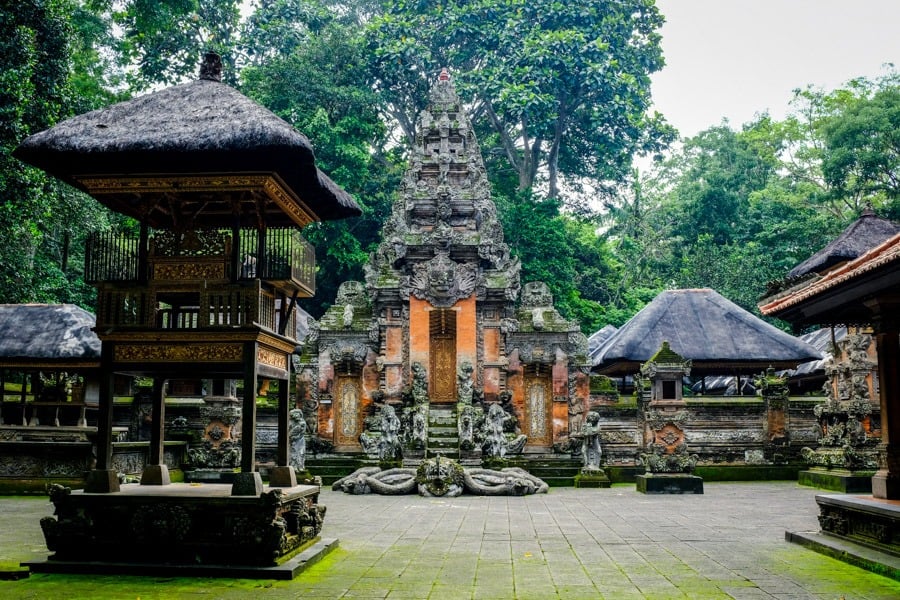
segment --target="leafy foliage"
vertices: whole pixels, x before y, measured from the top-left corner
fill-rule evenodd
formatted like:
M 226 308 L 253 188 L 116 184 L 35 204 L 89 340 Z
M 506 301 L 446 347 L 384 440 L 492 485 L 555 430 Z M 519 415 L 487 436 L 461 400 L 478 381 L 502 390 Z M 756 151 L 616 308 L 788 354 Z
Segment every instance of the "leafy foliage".
M 115 102 L 126 95 L 193 78 L 201 52 L 211 49 L 223 54 L 226 80 L 303 131 L 313 142 L 320 167 L 354 195 L 365 211 L 360 219 L 314 225 L 304 233 L 317 246 L 319 294 L 304 306 L 317 317 L 324 311 L 342 280 L 362 278 L 361 268 L 377 241 L 404 165 L 405 142 L 415 134 L 414 120 L 440 67 L 449 66 L 478 133 L 507 241 L 522 263 L 522 281 L 546 280 L 563 315 L 580 321 L 587 334 L 608 323 L 620 325 L 660 291 L 670 287 L 712 287 L 752 311 L 768 280 L 779 277 L 830 241 L 869 205 L 881 214 L 900 219 L 900 142 L 900 81 L 893 67 L 878 79 L 858 78 L 835 90 L 797 89 L 790 116 L 778 122 L 764 115 L 738 129 L 723 121 L 663 154 L 676 133 L 650 107 L 649 76 L 663 67 L 658 31 L 663 15 L 647 0 L 560 2 L 556 0 L 270 0 L 250 4 L 236 0 L 0 0 L 0 236 L 0 302 L 70 301 L 90 307 L 94 293 L 81 280 L 82 241 L 88 230 L 134 226 L 82 195 L 11 158 L 10 152 L 24 137 L 67 117 Z M 631 158 L 643 153 L 658 159 L 645 174 L 634 171 Z

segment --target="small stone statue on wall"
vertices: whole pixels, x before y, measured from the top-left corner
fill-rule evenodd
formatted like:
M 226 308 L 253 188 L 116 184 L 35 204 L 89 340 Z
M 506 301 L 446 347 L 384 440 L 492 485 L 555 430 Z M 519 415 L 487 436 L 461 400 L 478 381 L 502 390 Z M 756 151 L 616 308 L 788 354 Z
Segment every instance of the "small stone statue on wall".
M 599 471 L 602 453 L 600 443 L 600 415 L 595 411 L 589 411 L 587 414 L 580 430 L 573 437 L 581 438 L 581 443 L 583 463 L 583 470 L 590 471 Z
M 381 419 L 381 437 L 378 444 L 379 454 L 379 459 L 383 461 L 392 461 L 401 458 L 402 454 L 399 436 L 400 428 L 400 421 L 395 412 L 394 408 L 389 405 L 384 405 L 381 409 L 380 415 Z
M 290 463 L 298 473 L 305 471 L 306 438 L 307 426 L 302 410 L 298 408 L 290 410 L 290 426 L 289 430 L 290 450 Z

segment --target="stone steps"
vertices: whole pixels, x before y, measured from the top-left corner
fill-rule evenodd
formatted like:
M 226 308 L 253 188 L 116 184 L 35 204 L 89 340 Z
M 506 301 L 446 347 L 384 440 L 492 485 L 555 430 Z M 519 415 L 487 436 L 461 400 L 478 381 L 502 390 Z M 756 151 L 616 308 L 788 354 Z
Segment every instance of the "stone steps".
M 459 459 L 459 441 L 455 406 L 433 406 L 429 407 L 428 428 L 428 433 L 426 457 L 434 457 L 439 455 L 446 458 Z

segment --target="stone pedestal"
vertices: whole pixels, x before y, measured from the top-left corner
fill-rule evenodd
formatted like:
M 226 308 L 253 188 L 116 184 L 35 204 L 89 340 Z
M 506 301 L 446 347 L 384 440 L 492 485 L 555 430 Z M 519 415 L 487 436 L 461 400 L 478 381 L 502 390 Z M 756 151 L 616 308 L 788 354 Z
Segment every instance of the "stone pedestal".
M 118 492 L 120 488 L 117 472 L 113 469 L 98 470 L 96 469 L 88 473 L 85 485 L 85 491 L 92 493 L 105 493 Z
M 143 468 L 140 484 L 143 485 L 169 485 L 171 482 L 167 465 L 148 465 Z
M 649 473 L 636 476 L 637 492 L 648 494 L 703 494 L 703 480 L 700 476 L 685 474 L 657 473 Z
M 319 486 L 299 486 L 275 490 L 265 489 L 257 497 L 233 497 L 230 486 L 210 484 L 201 486 L 175 483 L 170 485 L 150 488 L 135 484 L 122 484 L 120 494 L 93 494 L 53 485 L 49 495 L 55 507 L 55 516 L 42 519 L 41 523 L 48 549 L 54 553 L 47 562 L 30 565 L 34 571 L 94 573 L 99 572 L 177 574 L 184 568 L 223 567 L 220 573 L 209 571 L 209 575 L 235 577 L 234 567 L 272 568 L 280 565 L 318 540 L 325 512 L 318 504 Z M 258 575 L 242 571 L 242 576 L 267 576 L 264 572 Z
M 582 469 L 579 474 L 574 477 L 574 486 L 577 488 L 607 488 L 611 487 L 611 482 L 603 469 Z
M 261 476 L 258 472 L 243 472 L 235 474 L 231 488 L 231 496 L 260 496 L 263 492 L 263 484 Z
M 837 469 L 812 468 L 798 473 L 798 483 L 801 485 L 845 493 L 871 493 L 873 471 L 856 471 Z
M 297 486 L 297 474 L 293 466 L 276 466 L 269 469 L 269 487 L 284 487 L 289 488 Z

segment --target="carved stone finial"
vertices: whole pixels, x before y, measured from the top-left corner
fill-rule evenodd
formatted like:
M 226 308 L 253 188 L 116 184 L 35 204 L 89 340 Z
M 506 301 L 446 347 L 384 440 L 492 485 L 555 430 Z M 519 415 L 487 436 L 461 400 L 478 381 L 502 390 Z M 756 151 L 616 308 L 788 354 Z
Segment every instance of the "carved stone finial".
M 222 61 L 220 55 L 214 52 L 208 52 L 204 54 L 203 61 L 201 64 L 199 78 L 202 80 L 207 80 L 221 82 L 222 80 Z

